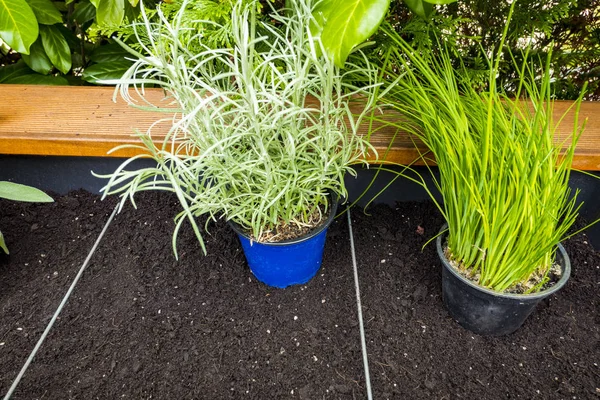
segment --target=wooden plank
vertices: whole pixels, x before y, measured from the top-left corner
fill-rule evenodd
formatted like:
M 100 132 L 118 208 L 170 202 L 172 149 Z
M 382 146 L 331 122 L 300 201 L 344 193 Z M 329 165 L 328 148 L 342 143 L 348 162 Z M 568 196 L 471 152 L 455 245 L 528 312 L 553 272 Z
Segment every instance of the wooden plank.
M 133 149 L 121 150 L 107 155 L 108 151 L 116 146 L 128 143 L 137 143 L 134 131 L 146 131 L 157 119 L 169 117 L 164 113 L 143 111 L 126 105 L 120 97 L 113 103 L 114 88 L 104 87 L 52 87 L 21 85 L 0 85 L 0 154 L 128 157 L 138 153 Z M 576 169 L 600 171 L 600 102 L 584 102 L 581 107 L 580 122 L 587 118 L 587 124 L 578 146 L 573 165 Z M 395 134 L 396 136 L 384 162 L 404 164 L 410 164 L 418 158 L 418 152 L 408 136 L 389 127 L 380 128 L 372 136 L 371 141 L 379 153 L 380 162 Z M 557 142 L 561 143 L 571 132 L 573 127 L 573 111 L 558 126 Z M 147 97 L 163 107 L 169 106 L 161 89 L 147 90 Z M 573 103 L 566 101 L 556 101 L 554 111 L 556 121 Z M 158 138 L 167 131 L 169 124 L 164 122 L 153 130 Z M 361 127 L 361 133 L 366 133 L 369 128 L 366 124 Z M 368 162 L 377 162 L 374 155 L 369 155 Z M 425 150 L 421 144 L 421 151 Z
M 168 117 L 168 114 L 149 112 L 129 107 L 117 96 L 117 103 L 113 102 L 114 88 L 104 87 L 86 87 L 14 85 L 0 85 L 0 153 L 7 154 L 37 155 L 86 156 L 107 156 L 108 151 L 119 145 L 136 142 L 135 130 L 146 131 L 157 119 Z M 162 90 L 150 90 L 147 94 L 152 101 L 167 106 L 160 101 L 164 97 Z M 114 157 L 127 157 L 135 154 L 135 150 L 126 150 L 109 154 Z
M 578 124 L 586 123 L 584 131 L 578 142 L 573 162 L 573 168 L 581 170 L 600 171 L 600 102 L 583 102 L 580 109 Z M 417 150 L 408 135 L 390 128 L 384 127 L 372 136 L 371 142 L 378 151 L 381 159 L 392 140 L 395 140 L 389 150 L 387 161 L 406 165 L 411 163 L 419 158 L 419 152 L 428 151 L 422 143 L 418 143 Z M 573 131 L 575 120 L 574 110 L 572 101 L 556 101 L 553 106 L 554 122 L 558 124 L 556 128 L 556 143 L 564 143 L 569 138 Z M 416 165 L 423 165 L 420 161 Z M 368 161 L 374 161 L 371 157 Z M 561 121 L 563 114 L 565 116 Z

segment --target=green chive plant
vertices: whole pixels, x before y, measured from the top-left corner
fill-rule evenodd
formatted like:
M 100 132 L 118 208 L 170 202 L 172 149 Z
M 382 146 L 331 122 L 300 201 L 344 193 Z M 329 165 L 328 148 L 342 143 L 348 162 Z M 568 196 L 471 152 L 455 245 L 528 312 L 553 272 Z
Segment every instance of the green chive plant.
M 553 119 L 551 72 L 546 62 L 539 85 L 532 83 L 538 79 L 529 64 L 517 65 L 516 98 L 508 98 L 495 87 L 501 51 L 490 62 L 486 91 L 478 90 L 473 79 L 463 70 L 452 65 L 449 52 L 442 44 L 438 55 L 416 53 L 396 32 L 388 29 L 386 33 L 396 45 L 389 49 L 384 67 L 389 81 L 384 98 L 407 118 L 396 125 L 417 137 L 428 147 L 439 169 L 439 179 L 433 181 L 443 197 L 443 205 L 437 204 L 448 224 L 446 257 L 464 274 L 482 286 L 500 292 L 532 293 L 541 290 L 547 281 L 553 264 L 558 243 L 567 237 L 578 212 L 577 192 L 572 193 L 568 185 L 575 147 L 583 129 L 577 121 L 581 97 L 574 103 L 575 123 L 571 136 L 562 143 L 555 142 L 556 123 Z M 422 158 L 430 166 L 433 160 L 425 153 Z M 424 180 L 405 174 L 411 179 L 423 185 Z
M 165 120 L 172 126 L 165 138 L 159 138 L 151 129 L 138 135 L 142 144 L 125 146 L 139 148 L 143 153 L 124 162 L 109 178 L 103 195 L 118 194 L 122 196 L 121 208 L 129 198 L 135 207 L 134 194 L 148 190 L 161 190 L 175 193 L 183 209 L 175 218 L 176 226 L 172 244 L 177 257 L 177 233 L 185 220 L 189 221 L 202 247 L 206 251 L 195 217 L 206 214 L 210 219 L 225 218 L 248 230 L 256 241 L 264 241 L 278 225 L 294 224 L 300 226 L 310 225 L 324 216 L 332 197 L 346 197 L 344 175 L 354 173 L 350 165 L 360 161 L 371 148 L 366 140 L 357 134 L 358 126 L 374 103 L 377 71 L 366 59 L 361 67 L 348 63 L 343 71 L 325 56 L 320 40 L 312 35 L 310 27 L 314 22 L 310 0 L 299 0 L 290 3 L 293 8 L 290 12 L 274 13 L 271 17 L 278 27 L 256 20 L 256 5 L 234 7 L 231 20 L 232 48 L 212 48 L 204 44 L 202 34 L 195 34 L 194 52 L 182 44 L 181 37 L 190 42 L 190 29 L 184 25 L 183 10 L 170 22 L 157 10 L 159 22 L 150 21 L 145 14 L 135 28 L 144 31 L 143 53 L 121 44 L 135 59 L 135 63 L 117 83 L 117 89 L 129 104 L 152 111 L 161 110 L 144 97 L 145 87 L 160 86 L 171 99 L 175 109 L 165 109 L 170 114 Z M 153 158 L 157 166 L 136 170 L 127 170 L 129 163 L 138 158 Z M 370 82 L 361 88 L 345 82 L 345 75 L 361 75 Z M 366 100 L 358 114 L 351 104 L 358 95 Z

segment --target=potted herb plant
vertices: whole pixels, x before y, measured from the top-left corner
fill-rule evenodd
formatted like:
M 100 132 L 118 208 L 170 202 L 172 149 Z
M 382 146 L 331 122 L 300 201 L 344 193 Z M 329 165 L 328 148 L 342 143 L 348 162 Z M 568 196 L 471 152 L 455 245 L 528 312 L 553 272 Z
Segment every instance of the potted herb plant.
M 438 55 L 415 53 L 400 36 L 389 29 L 388 34 L 395 44 L 388 53 L 386 68 L 391 80 L 384 97 L 407 119 L 398 123 L 398 127 L 407 130 L 426 145 L 436 160 L 440 178 L 434 181 L 443 198 L 443 204 L 437 204 L 448 224 L 437 237 L 437 249 L 443 265 L 443 300 L 451 316 L 469 330 L 486 335 L 500 335 L 509 334 L 519 328 L 538 302 L 563 287 L 570 274 L 569 258 L 560 242 L 567 237 L 578 213 L 577 192 L 572 193 L 568 184 L 575 147 L 583 129 L 577 120 L 581 97 L 574 103 L 575 123 L 571 136 L 563 143 L 557 143 L 554 134 L 556 124 L 552 117 L 552 103 L 551 72 L 547 63 L 543 67 L 540 79 L 529 64 L 516 65 L 518 78 L 515 84 L 515 97 L 506 96 L 495 84 L 502 47 L 502 42 L 494 60 L 489 61 L 487 88 L 479 91 L 470 75 L 453 65 L 449 52 L 442 44 Z M 430 164 L 432 160 L 424 153 L 421 158 Z M 410 179 L 422 184 L 423 180 L 409 175 Z
M 161 110 L 144 97 L 145 88 L 153 85 L 163 88 L 174 108 L 162 109 L 170 114 L 165 119 L 170 127 L 167 137 L 156 137 L 152 128 L 140 134 L 141 144 L 135 146 L 143 153 L 126 161 L 111 175 L 103 191 L 105 195 L 118 194 L 122 195 L 122 205 L 139 191 L 160 190 L 175 193 L 183 209 L 175 218 L 176 224 L 172 245 L 177 256 L 177 234 L 185 220 L 190 223 L 202 248 L 206 252 L 196 218 L 204 214 L 209 220 L 224 219 L 229 221 L 239 236 L 252 272 L 267 285 L 280 287 L 307 282 L 319 269 L 328 224 L 332 221 L 338 200 L 346 197 L 344 175 L 354 173 L 350 166 L 361 161 L 371 148 L 365 138 L 356 134 L 358 126 L 374 103 L 377 70 L 365 59 L 361 66 L 348 63 L 343 71 L 327 56 L 319 39 L 310 32 L 316 22 L 310 0 L 290 1 L 292 9 L 285 13 L 274 12 L 270 17 L 275 24 L 263 22 L 256 17 L 257 2 L 234 6 L 230 26 L 233 45 L 229 48 L 212 48 L 204 44 L 202 34 L 185 27 L 182 11 L 171 23 L 157 10 L 158 22 L 149 19 L 142 10 L 142 21 L 135 28 L 143 31 L 138 37 L 144 49 L 143 54 L 120 42 L 134 58 L 134 64 L 121 79 L 116 82 L 123 98 L 132 105 L 151 110 Z M 137 158 L 153 158 L 157 167 L 127 171 L 128 164 Z M 345 75 L 359 76 L 370 83 L 359 88 L 345 81 Z M 351 105 L 357 96 L 361 97 L 360 105 Z

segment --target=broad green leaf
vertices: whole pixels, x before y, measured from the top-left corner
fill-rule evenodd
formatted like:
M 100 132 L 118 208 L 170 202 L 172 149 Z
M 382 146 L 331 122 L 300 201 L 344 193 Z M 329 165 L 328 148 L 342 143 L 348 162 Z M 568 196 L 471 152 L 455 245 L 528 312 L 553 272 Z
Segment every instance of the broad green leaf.
M 53 67 L 52 63 L 46 54 L 40 38 L 39 38 L 30 46 L 30 55 L 22 54 L 22 58 L 29 67 L 36 72 L 46 75 L 50 73 Z
M 123 61 L 114 61 L 116 62 L 111 62 L 95 64 L 85 69 L 82 76 L 83 80 L 92 83 L 102 83 L 98 81 L 117 79 L 121 78 L 123 75 L 132 64 L 131 62 Z
M 36 17 L 39 24 L 51 25 L 63 22 L 61 14 L 50 0 L 26 0 Z
M 76 3 L 74 11 L 72 17 L 76 21 L 81 25 L 89 21 L 93 20 L 96 16 L 96 8 L 91 2 L 87 1 L 82 1 L 84 2 Z
M 422 0 L 424 1 L 431 4 L 442 5 L 453 3 L 457 1 L 458 0 Z
M 82 54 L 77 53 L 72 53 L 71 56 L 72 63 L 72 67 L 73 69 L 85 67 L 85 65 Z
M 10 254 L 9 253 L 8 249 L 5 243 L 4 237 L 1 231 L 0 233 L 0 247 L 6 254 Z
M 3 83 L 12 84 L 42 85 L 53 86 L 69 86 L 69 81 L 65 77 L 59 76 L 45 75 L 35 74 L 22 75 L 11 79 Z
M 433 5 L 441 5 L 453 3 L 458 0 L 404 0 L 405 3 L 413 13 L 423 18 L 428 18 L 432 15 L 434 10 Z
M 0 181 L 0 198 L 2 198 L 14 201 L 31 202 L 53 202 L 53 199 L 40 190 L 29 186 L 6 181 Z
M 67 42 L 57 27 L 44 25 L 40 27 L 40 33 L 44 49 L 48 57 L 54 66 L 60 71 L 65 74 L 69 72 L 72 64 L 71 59 L 71 53 Z
M 139 17 L 140 13 L 140 7 L 136 5 L 132 5 L 128 0 L 126 3 L 125 1 L 124 15 L 124 19 L 128 21 L 133 21 L 137 19 Z
M 327 53 L 339 67 L 343 66 L 352 49 L 370 37 L 377 29 L 387 13 L 391 0 L 323 0 L 317 7 L 314 14 L 318 24 L 324 24 L 320 33 L 322 43 Z
M 99 25 L 102 26 L 112 27 L 121 25 L 124 17 L 124 6 L 125 8 L 124 0 L 98 0 L 96 6 L 97 10 L 96 15 L 96 20 Z
M 61 12 L 65 12 L 65 14 L 68 10 L 68 9 L 67 5 L 74 0 L 70 0 L 72 1 L 66 3 L 64 2 L 54 1 L 52 2 L 56 9 L 60 11 Z
M 128 0 L 129 4 L 133 7 L 137 7 L 137 6 L 139 2 L 139 0 Z
M 428 18 L 433 12 L 433 7 L 431 2 L 425 2 L 422 0 L 404 0 L 404 2 L 413 13 L 422 18 Z
M 39 32 L 36 17 L 31 8 L 25 0 L 0 0 L 0 38 L 14 50 L 23 54 L 29 54 L 30 46 L 36 41 Z
M 94 4 L 92 5 L 96 8 L 98 8 L 99 4 L 101 0 L 90 0 L 91 4 Z
M 77 37 L 76 34 L 61 24 L 54 25 L 60 32 L 65 39 L 72 53 L 75 52 L 81 52 L 81 48 L 82 42 L 81 38 Z
M 118 61 L 125 61 L 125 57 L 130 56 L 130 54 L 126 51 L 119 45 L 116 43 L 109 43 L 111 44 L 102 45 L 97 48 L 89 55 L 89 59 L 97 63 L 102 63 Z
M 0 67 L 0 83 L 10 83 L 9 81 L 17 77 L 33 73 L 33 72 L 22 60 L 17 63 L 4 66 Z

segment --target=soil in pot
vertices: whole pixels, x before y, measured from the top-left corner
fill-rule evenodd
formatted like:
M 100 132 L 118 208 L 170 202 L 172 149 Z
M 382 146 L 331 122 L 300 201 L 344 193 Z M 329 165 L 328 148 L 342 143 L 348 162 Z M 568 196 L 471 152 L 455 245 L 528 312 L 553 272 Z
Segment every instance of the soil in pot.
M 290 399 L 366 399 L 346 218 L 337 219 L 329 230 L 322 269 L 309 284 L 276 291 L 256 281 L 248 270 L 237 237 L 224 223 L 211 224 L 207 241 L 209 256 L 203 257 L 192 231 L 186 228 L 179 240 L 180 262 L 174 261 L 170 241 L 178 201 L 166 194 L 147 193 L 139 197 L 138 210 L 127 208 L 117 216 L 62 314 L 18 388 L 14 399 L 109 398 Z M 352 212 L 374 396 L 379 399 L 500 398 L 539 398 L 550 399 L 595 398 L 598 388 L 598 342 L 600 338 L 599 302 L 600 254 L 591 248 L 582 234 L 565 244 L 573 265 L 572 278 L 563 290 L 543 302 L 519 331 L 507 338 L 486 338 L 468 333 L 450 318 L 441 302 L 441 273 L 434 245 L 420 249 L 443 222 L 430 203 L 401 203 L 394 209 L 384 206 L 373 207 L 367 216 L 356 210 Z M 97 196 L 79 192 L 58 198 L 55 204 L 23 204 L 0 201 L 0 224 L 12 254 L 0 257 L 0 394 L 4 394 L 34 346 L 115 204 L 99 201 Z

